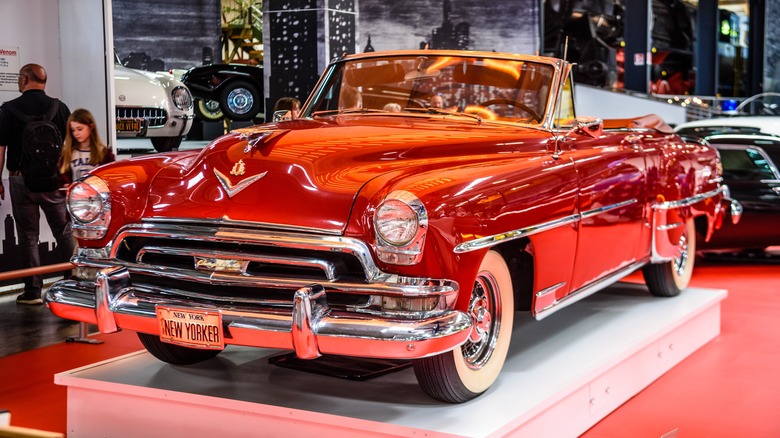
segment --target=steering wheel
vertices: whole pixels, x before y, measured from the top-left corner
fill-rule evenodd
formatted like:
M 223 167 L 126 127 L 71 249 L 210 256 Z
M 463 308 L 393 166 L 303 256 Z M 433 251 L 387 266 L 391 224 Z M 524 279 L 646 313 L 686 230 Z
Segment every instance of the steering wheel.
M 503 104 L 515 107 L 520 109 L 528 114 L 532 117 L 532 121 L 537 122 L 541 122 L 541 118 L 539 114 L 525 104 L 516 100 L 501 98 L 486 100 L 478 105 L 484 107 Z

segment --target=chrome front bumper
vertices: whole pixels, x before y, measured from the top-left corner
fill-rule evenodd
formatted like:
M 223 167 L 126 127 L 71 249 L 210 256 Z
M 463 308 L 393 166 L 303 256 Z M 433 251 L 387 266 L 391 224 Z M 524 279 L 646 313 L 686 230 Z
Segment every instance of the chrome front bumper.
M 429 356 L 452 350 L 466 341 L 471 331 L 471 319 L 464 313 L 453 309 L 425 319 L 396 319 L 333 310 L 328 306 L 326 292 L 321 285 L 315 284 L 296 290 L 291 307 L 260 310 L 239 304 L 209 306 L 182 297 L 167 295 L 162 291 L 132 285 L 128 271 L 122 266 L 104 268 L 97 274 L 95 282 L 68 279 L 57 282 L 46 293 L 44 299 L 53 313 L 58 316 L 97 325 L 100 332 L 109 333 L 124 329 L 159 335 L 159 324 L 156 318 L 156 306 L 168 306 L 187 309 L 216 310 L 222 313 L 226 344 L 293 350 L 300 358 L 311 359 L 324 354 L 365 357 L 411 359 Z

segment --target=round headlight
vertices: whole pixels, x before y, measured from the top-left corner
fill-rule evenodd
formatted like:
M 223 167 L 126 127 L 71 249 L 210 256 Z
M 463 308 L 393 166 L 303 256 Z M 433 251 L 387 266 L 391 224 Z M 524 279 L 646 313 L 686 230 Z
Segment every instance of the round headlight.
M 70 189 L 68 197 L 68 205 L 71 215 L 80 222 L 87 223 L 94 221 L 101 213 L 103 209 L 103 199 L 96 188 L 84 182 L 78 182 Z
M 399 200 L 386 200 L 376 211 L 374 219 L 377 235 L 389 244 L 398 246 L 407 244 L 416 236 L 418 228 L 418 216 L 412 208 L 407 204 Z
M 171 93 L 173 101 L 176 107 L 181 110 L 187 110 L 191 108 L 193 104 L 191 95 L 189 91 L 185 86 L 179 86 L 174 88 Z

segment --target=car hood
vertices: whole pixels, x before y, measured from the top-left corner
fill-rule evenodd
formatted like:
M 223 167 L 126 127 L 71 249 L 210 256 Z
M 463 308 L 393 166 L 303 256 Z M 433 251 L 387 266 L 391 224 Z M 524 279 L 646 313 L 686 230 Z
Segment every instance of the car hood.
M 175 81 L 171 75 L 144 71 L 132 69 L 116 64 L 114 73 L 115 93 L 115 102 L 116 106 L 154 107 L 159 108 L 165 108 L 165 103 L 168 99 L 168 92 L 166 88 L 171 82 Z
M 499 127 L 474 127 L 474 121 L 468 124 L 412 122 L 397 117 L 393 123 L 334 122 L 324 123 L 307 120 L 299 120 L 259 126 L 232 133 L 217 140 L 202 150 L 198 156 L 169 165 L 157 177 L 151 190 L 146 217 L 167 218 L 191 218 L 261 223 L 271 227 L 297 228 L 320 232 L 341 233 L 346 226 L 355 199 L 368 181 L 380 177 L 387 179 L 381 186 L 391 186 L 393 180 L 407 175 L 466 164 L 506 158 L 507 147 L 517 148 L 526 143 L 545 141 L 550 135 L 539 130 Z

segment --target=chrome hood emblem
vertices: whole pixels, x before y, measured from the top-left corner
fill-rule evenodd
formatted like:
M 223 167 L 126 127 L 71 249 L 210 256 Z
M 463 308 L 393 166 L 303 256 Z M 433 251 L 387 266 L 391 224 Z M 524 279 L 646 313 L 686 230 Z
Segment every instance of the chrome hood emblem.
M 240 181 L 235 184 L 231 183 L 230 179 L 225 175 L 215 168 L 214 167 L 214 172 L 220 184 L 228 195 L 230 199 L 256 181 L 264 177 L 267 173 L 267 171 L 257 175 L 251 176 Z M 233 167 L 230 173 L 236 175 L 243 175 L 245 171 L 242 160 Z

